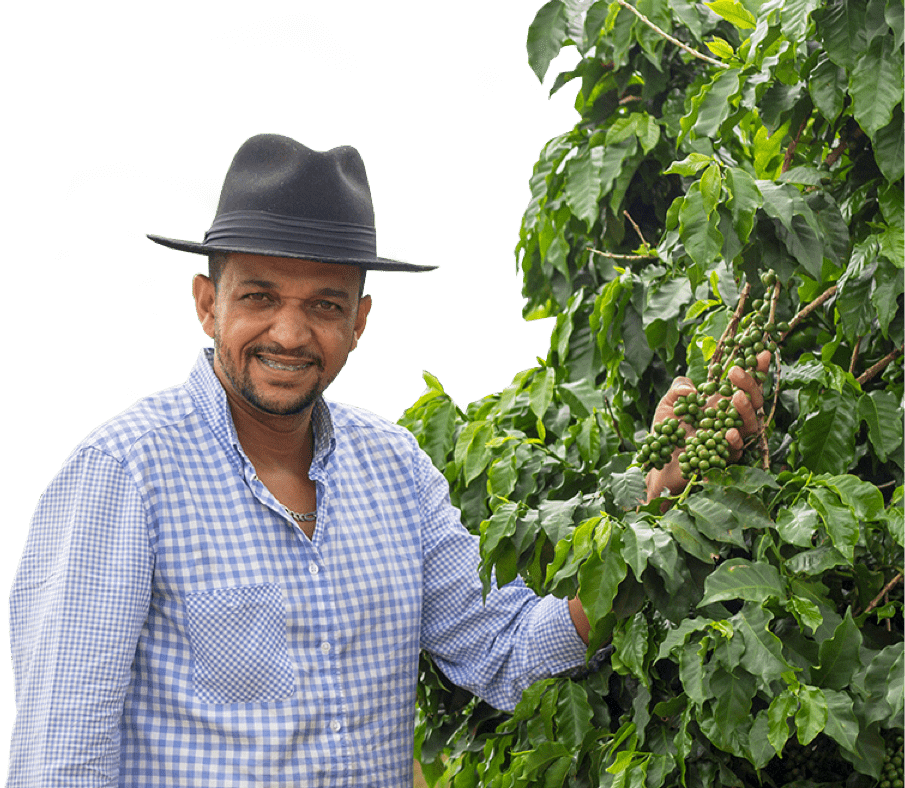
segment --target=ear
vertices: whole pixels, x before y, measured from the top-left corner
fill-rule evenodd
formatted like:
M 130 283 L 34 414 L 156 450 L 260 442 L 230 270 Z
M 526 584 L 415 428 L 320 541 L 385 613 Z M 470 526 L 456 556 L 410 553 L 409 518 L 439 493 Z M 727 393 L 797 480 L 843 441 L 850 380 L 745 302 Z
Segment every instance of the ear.
M 372 300 L 370 295 L 366 295 L 359 299 L 358 309 L 353 329 L 353 338 L 350 350 L 354 350 L 357 346 L 359 340 L 366 326 L 367 318 L 372 305 Z
M 215 329 L 215 314 L 216 292 L 214 284 L 210 278 L 202 274 L 196 274 L 193 280 L 192 289 L 198 318 L 203 330 L 209 337 L 213 338 Z

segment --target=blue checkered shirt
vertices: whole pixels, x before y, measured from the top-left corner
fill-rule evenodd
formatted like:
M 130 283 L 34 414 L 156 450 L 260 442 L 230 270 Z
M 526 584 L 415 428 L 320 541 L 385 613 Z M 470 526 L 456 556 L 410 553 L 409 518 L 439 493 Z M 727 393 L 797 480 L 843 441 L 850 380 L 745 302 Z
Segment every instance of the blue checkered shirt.
M 493 592 L 482 605 L 476 540 L 463 529 L 444 481 L 408 431 L 365 412 L 320 401 L 314 409 L 315 454 L 310 473 L 317 486 L 317 527 L 312 541 L 304 536 L 260 480 L 238 442 L 225 396 L 205 351 L 185 384 L 147 398 L 95 431 L 71 454 L 38 503 L 11 595 L 11 632 L 17 706 L 8 786 L 242 787 L 247 786 L 411 786 L 413 727 L 419 648 L 430 652 L 450 679 L 502 708 L 511 708 L 531 681 L 583 664 L 585 653 L 563 600 L 536 597 L 518 581 Z

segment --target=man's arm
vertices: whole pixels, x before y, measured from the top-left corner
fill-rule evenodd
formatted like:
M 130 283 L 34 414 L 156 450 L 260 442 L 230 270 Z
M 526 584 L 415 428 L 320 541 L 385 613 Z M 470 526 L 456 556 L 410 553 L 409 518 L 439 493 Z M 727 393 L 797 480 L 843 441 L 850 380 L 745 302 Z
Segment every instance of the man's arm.
M 133 481 L 116 459 L 94 449 L 86 449 L 73 456 L 46 490 L 38 505 L 10 595 L 11 638 L 17 709 L 12 741 L 8 788 L 47 788 L 51 786 L 112 786 L 118 783 L 120 722 L 136 646 L 148 610 L 152 569 L 145 510 Z

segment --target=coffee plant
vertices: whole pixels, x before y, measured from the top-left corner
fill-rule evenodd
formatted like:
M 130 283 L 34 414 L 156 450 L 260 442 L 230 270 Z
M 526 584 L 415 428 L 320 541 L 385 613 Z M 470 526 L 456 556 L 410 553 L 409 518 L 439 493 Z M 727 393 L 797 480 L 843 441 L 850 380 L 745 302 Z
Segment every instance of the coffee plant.
M 579 596 L 592 624 L 587 668 L 528 687 L 514 713 L 500 712 L 449 682 L 426 655 L 422 657 L 415 750 L 430 783 L 457 786 L 801 786 L 887 786 L 902 785 L 903 673 L 903 245 L 903 0 L 612 0 L 548 0 L 528 30 L 528 61 L 540 80 L 562 47 L 577 48 L 578 65 L 554 78 L 552 91 L 575 85 L 577 124 L 542 147 L 516 246 L 527 318 L 554 318 L 548 353 L 504 390 L 460 408 L 429 373 L 426 392 L 401 419 L 447 478 L 466 526 L 480 537 L 482 583 L 524 581 L 540 595 Z M 737 362 L 760 377 L 765 399 L 755 431 L 739 459 L 725 448 L 726 431 L 737 425 L 728 370 Z M 649 497 L 645 480 L 676 456 L 683 482 Z M 697 391 L 663 410 L 659 404 L 677 375 L 691 379 Z

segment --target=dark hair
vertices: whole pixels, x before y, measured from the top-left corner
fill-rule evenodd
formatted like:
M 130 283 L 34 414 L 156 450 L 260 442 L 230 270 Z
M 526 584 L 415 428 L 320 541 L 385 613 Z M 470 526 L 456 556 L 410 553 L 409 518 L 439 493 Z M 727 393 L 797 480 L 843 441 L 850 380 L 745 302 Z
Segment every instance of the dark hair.
M 208 257 L 208 275 L 215 287 L 215 291 L 219 288 L 219 284 L 224 266 L 228 258 L 228 253 L 220 251 L 211 253 Z M 367 268 L 359 267 L 361 277 L 360 277 L 359 300 L 364 294 L 364 288 Z

